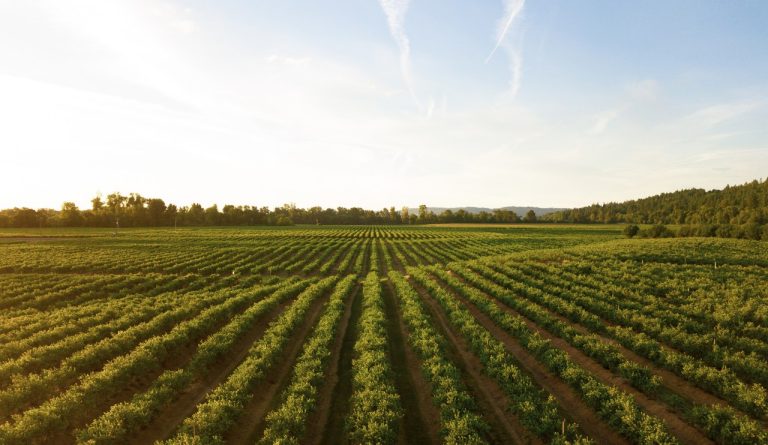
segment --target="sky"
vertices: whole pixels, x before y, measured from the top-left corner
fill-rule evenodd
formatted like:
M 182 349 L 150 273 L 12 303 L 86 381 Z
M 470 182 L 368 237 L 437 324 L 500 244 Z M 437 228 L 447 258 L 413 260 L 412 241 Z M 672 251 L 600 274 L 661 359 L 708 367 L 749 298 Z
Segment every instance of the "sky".
M 708 0 L 645 1 L 419 0 L 250 1 L 112 0 L 0 0 L 0 208 L 19 206 L 60 208 L 62 201 L 73 201 L 85 209 L 96 194 L 136 192 L 178 204 L 232 204 L 378 208 L 393 206 L 487 206 L 525 205 L 567 207 L 639 198 L 685 188 L 720 188 L 766 177 L 768 157 L 768 2 L 755 0 L 725 2 Z

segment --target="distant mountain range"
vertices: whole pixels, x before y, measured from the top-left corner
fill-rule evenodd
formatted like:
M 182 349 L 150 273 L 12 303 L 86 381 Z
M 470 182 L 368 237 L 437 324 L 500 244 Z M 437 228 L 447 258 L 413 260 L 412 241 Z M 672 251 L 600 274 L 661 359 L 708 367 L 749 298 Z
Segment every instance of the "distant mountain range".
M 527 206 L 507 206 L 499 208 L 502 210 L 507 210 L 515 212 L 518 216 L 523 217 L 529 210 L 533 210 L 538 217 L 543 216 L 548 214 L 568 210 L 565 208 L 546 208 Z M 474 214 L 478 214 L 482 212 L 492 213 L 495 208 L 477 207 L 454 207 L 450 208 L 440 207 L 428 207 L 428 210 L 438 215 L 447 209 L 455 212 L 461 209 L 468 213 Z M 409 212 L 412 214 L 418 214 L 418 208 L 409 208 Z

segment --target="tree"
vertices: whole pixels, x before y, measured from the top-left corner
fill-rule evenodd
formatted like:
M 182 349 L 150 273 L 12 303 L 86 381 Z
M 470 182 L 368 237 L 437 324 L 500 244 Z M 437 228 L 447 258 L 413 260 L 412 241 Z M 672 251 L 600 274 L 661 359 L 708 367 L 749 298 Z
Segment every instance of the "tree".
M 38 213 L 34 209 L 26 208 L 14 208 L 11 214 L 11 225 L 14 227 L 38 227 Z
M 188 224 L 193 225 L 202 225 L 205 221 L 205 211 L 199 203 L 193 203 L 190 207 L 187 212 L 187 220 Z
M 531 208 L 526 214 L 524 218 L 524 221 L 529 223 L 533 223 L 537 221 L 537 217 L 535 213 Z
M 632 224 L 626 226 L 623 231 L 624 235 L 628 237 L 628 238 L 632 238 L 636 235 L 637 235 L 640 229 L 637 225 Z
M 405 222 L 406 221 L 410 224 L 409 210 L 407 206 L 403 206 L 401 212 L 401 220 Z
M 420 204 L 418 210 L 418 214 L 419 222 L 424 223 L 426 223 L 428 219 L 428 207 L 424 204 Z
M 163 217 L 166 210 L 166 203 L 161 199 L 153 198 L 148 200 L 147 205 L 147 210 L 150 224 L 154 226 L 164 225 Z
M 177 206 L 173 204 L 169 204 L 166 209 L 166 211 L 167 219 L 169 223 L 173 223 L 174 227 L 176 226 L 177 222 L 178 214 L 178 210 Z
M 281 226 L 288 226 L 293 225 L 293 221 L 289 217 L 285 216 L 281 216 L 276 220 L 276 225 Z
M 216 204 L 214 204 L 205 210 L 205 225 L 220 225 L 220 217 L 221 215 Z
M 393 205 L 389 210 L 390 222 L 394 224 L 399 224 L 401 221 L 400 216 L 396 211 L 395 207 Z
M 127 198 L 123 196 L 118 192 L 107 195 L 107 204 L 106 205 L 113 214 L 118 214 L 125 204 Z
M 80 225 L 83 219 L 78 207 L 75 203 L 71 202 L 64 202 L 62 206 L 61 213 L 61 220 L 64 225 L 68 227 L 74 227 Z
M 92 209 L 94 212 L 98 212 L 102 210 L 104 208 L 104 204 L 102 200 L 100 195 L 95 196 L 91 201 L 92 205 Z

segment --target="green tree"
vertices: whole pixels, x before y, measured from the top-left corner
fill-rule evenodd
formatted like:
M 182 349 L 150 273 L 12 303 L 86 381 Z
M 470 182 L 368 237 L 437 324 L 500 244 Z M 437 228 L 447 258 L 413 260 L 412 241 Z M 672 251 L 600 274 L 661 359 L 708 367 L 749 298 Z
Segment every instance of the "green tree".
M 628 238 L 632 238 L 636 235 L 637 235 L 640 229 L 637 225 L 632 224 L 626 226 L 623 231 L 624 235 L 628 237 Z
M 419 204 L 418 214 L 419 222 L 423 223 L 427 222 L 428 218 L 428 208 L 425 204 L 421 204 L 420 206 Z
M 92 205 L 92 210 L 95 212 L 99 212 L 104 208 L 104 204 L 102 200 L 100 195 L 95 196 L 91 201 Z
M 528 223 L 533 223 L 537 221 L 537 217 L 534 211 L 535 210 L 530 209 L 526 214 L 524 218 L 524 221 Z
M 81 225 L 83 219 L 78 207 L 75 203 L 71 202 L 64 202 L 62 206 L 61 213 L 61 219 L 63 224 L 68 227 L 73 227 Z
M 199 203 L 193 203 L 187 212 L 187 222 L 191 225 L 203 225 L 205 221 L 205 211 Z
M 205 210 L 205 225 L 220 225 L 221 215 L 216 204 L 214 204 Z
M 153 198 L 148 200 L 147 205 L 147 211 L 150 225 L 155 226 L 164 225 L 164 215 L 166 211 L 166 203 L 161 199 Z

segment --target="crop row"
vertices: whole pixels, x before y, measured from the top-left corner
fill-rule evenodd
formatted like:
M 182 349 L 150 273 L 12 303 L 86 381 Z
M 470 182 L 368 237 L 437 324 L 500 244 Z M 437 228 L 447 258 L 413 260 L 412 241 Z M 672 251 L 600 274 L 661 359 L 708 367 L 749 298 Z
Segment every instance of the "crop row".
M 137 394 L 129 401 L 116 404 L 78 433 L 78 442 L 90 444 L 127 443 L 131 434 L 149 423 L 163 407 L 170 403 L 192 382 L 203 377 L 215 363 L 231 350 L 232 346 L 261 318 L 270 310 L 289 298 L 294 296 L 307 286 L 308 282 L 287 282 L 273 293 L 255 303 L 242 313 L 232 318 L 230 322 L 199 345 L 194 355 L 184 368 L 164 371 L 145 392 Z
M 522 425 L 538 436 L 545 438 L 556 439 L 562 435 L 564 422 L 559 412 L 558 405 L 554 398 L 536 386 L 533 380 L 516 365 L 516 361 L 506 350 L 502 342 L 494 338 L 491 333 L 477 322 L 466 307 L 461 304 L 421 270 L 414 268 L 409 270 L 411 277 L 420 285 L 424 287 L 443 309 L 451 323 L 466 340 L 472 351 L 477 355 L 484 367 L 484 372 L 497 381 L 509 398 L 511 405 L 509 409 L 518 416 Z M 570 437 L 576 434 L 577 425 L 569 423 L 566 433 Z
M 442 437 L 445 443 L 453 445 L 486 443 L 484 436 L 489 427 L 478 413 L 476 403 L 463 383 L 459 369 L 446 357 L 445 347 L 446 339 L 434 329 L 417 293 L 399 272 L 391 271 L 388 276 L 396 290 L 405 323 L 408 328 L 408 342 L 422 362 L 421 371 L 432 388 L 432 399 L 440 412 Z
M 644 412 L 636 403 L 632 397 L 615 387 L 603 384 L 588 372 L 572 361 L 567 353 L 555 347 L 537 333 L 530 330 L 523 320 L 502 310 L 491 301 L 479 293 L 465 290 L 465 294 L 470 301 L 502 328 L 518 340 L 522 346 L 536 357 L 552 372 L 561 378 L 580 394 L 584 401 L 594 409 L 596 413 L 619 432 L 637 443 L 658 444 L 674 444 L 678 441 L 667 432 L 662 421 Z M 413 276 L 435 293 L 444 293 L 445 298 L 450 298 L 437 283 L 422 272 L 414 272 Z
M 511 287 L 502 288 L 468 269 L 457 264 L 452 264 L 449 268 L 467 282 L 493 296 L 554 334 L 564 339 L 609 369 L 627 379 L 632 385 L 654 397 L 662 380 L 652 374 L 649 369 L 627 359 L 614 347 L 602 341 L 595 334 L 581 334 L 571 326 L 553 317 L 535 303 L 530 301 L 531 295 L 539 294 L 539 300 L 544 298 L 538 289 L 525 287 L 519 283 L 509 283 Z M 712 438 L 723 443 L 750 443 L 764 436 L 756 422 L 731 410 L 724 411 L 719 407 L 692 404 L 688 403 L 682 408 L 689 421 L 701 428 Z M 434 268 L 433 272 L 467 296 L 473 292 L 450 276 Z M 712 418 L 718 418 L 718 424 L 710 424 Z
M 96 407 L 102 401 L 119 392 L 132 378 L 162 369 L 162 361 L 170 356 L 177 347 L 197 341 L 230 317 L 263 296 L 259 292 L 242 294 L 234 296 L 226 292 L 212 299 L 214 303 L 205 309 L 196 317 L 177 324 L 167 333 L 160 335 L 150 332 L 151 336 L 128 353 L 112 359 L 99 370 L 81 376 L 78 382 L 40 405 L 23 412 L 13 420 L 0 425 L 0 442 L 12 444 L 19 443 L 43 443 L 50 440 L 52 436 L 67 429 L 72 423 L 80 420 L 88 411 L 83 407 Z M 160 332 L 167 326 L 157 327 Z M 69 372 L 64 371 L 69 379 Z M 189 305 L 194 308 L 194 302 Z
M 366 276 L 363 286 L 362 311 L 358 326 L 358 336 L 354 346 L 355 357 L 352 362 L 352 386 L 353 390 L 350 400 L 350 409 L 347 420 L 347 427 L 350 440 L 354 443 L 366 443 L 389 444 L 394 443 L 397 436 L 397 423 L 402 413 L 399 396 L 394 385 L 394 379 L 389 357 L 385 314 L 380 281 L 376 272 L 371 272 Z
M 309 414 L 316 404 L 319 387 L 325 378 L 325 369 L 332 353 L 331 346 L 345 309 L 345 302 L 355 285 L 356 275 L 350 275 L 339 282 L 329 300 L 320 319 L 311 336 L 307 341 L 294 367 L 290 384 L 283 392 L 280 405 L 267 414 L 265 431 L 259 443 L 264 445 L 277 443 L 286 444 L 300 443 L 304 435 Z
M 513 287 L 515 282 L 522 282 L 533 288 L 545 290 L 550 293 L 545 297 L 540 296 L 542 304 L 597 332 L 607 334 L 629 349 L 651 360 L 657 364 L 675 373 L 705 390 L 710 391 L 757 418 L 763 418 L 768 412 L 768 396 L 761 384 L 745 384 L 733 370 L 726 367 L 716 368 L 690 354 L 667 347 L 643 330 L 642 326 L 626 323 L 627 319 L 634 316 L 628 311 L 617 311 L 615 307 L 606 304 L 590 295 L 558 289 L 551 289 L 539 280 L 535 280 L 516 274 L 509 277 L 484 266 L 471 265 L 475 270 L 505 287 Z M 505 273 L 514 273 L 508 268 L 502 268 Z M 607 325 L 603 320 L 609 320 Z
M 299 295 L 291 306 L 264 333 L 260 340 L 254 344 L 243 361 L 228 377 L 224 382 L 211 391 L 197 407 L 195 413 L 184 421 L 175 435 L 165 442 L 171 444 L 180 444 L 199 443 L 210 444 L 223 443 L 223 436 L 237 420 L 248 401 L 253 397 L 252 389 L 265 375 L 278 358 L 281 352 L 313 303 L 318 298 L 337 281 L 337 277 L 330 276 L 312 285 Z

